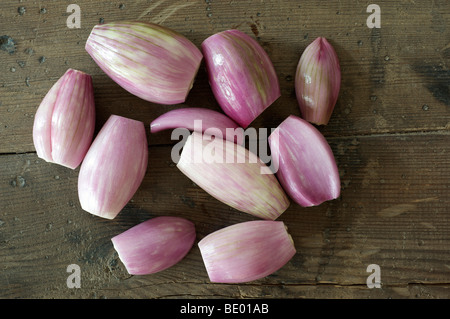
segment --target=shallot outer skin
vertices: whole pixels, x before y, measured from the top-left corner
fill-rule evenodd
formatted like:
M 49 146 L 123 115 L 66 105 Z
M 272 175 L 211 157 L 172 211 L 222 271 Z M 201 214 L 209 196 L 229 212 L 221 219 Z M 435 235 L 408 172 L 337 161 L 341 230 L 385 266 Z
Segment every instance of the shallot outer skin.
M 224 228 L 214 232 L 201 239 L 198 244 L 210 281 L 218 283 L 240 283 L 252 281 L 263 278 L 273 273 L 281 268 L 295 255 L 296 251 L 293 241 L 282 221 L 274 221 L 260 220 L 239 223 Z
M 265 164 L 253 153 L 242 146 L 226 140 L 208 137 L 197 132 L 193 132 L 187 139 L 176 167 L 197 185 L 216 199 L 238 210 L 263 219 L 276 220 L 290 205 L 289 199 L 269 167 Z
M 216 136 L 241 144 L 244 142 L 244 133 L 242 128 L 234 121 L 224 114 L 207 108 L 192 107 L 190 108 L 182 108 L 169 111 L 161 115 L 152 121 L 150 125 L 151 133 L 156 133 L 163 130 L 181 128 L 185 128 L 192 131 L 202 132 Z
M 201 46 L 204 57 L 210 85 L 217 101 L 225 113 L 240 125 L 245 128 L 276 100 L 280 97 L 281 93 L 277 74 L 268 54 L 255 39 L 239 30 L 233 29 L 217 33 L 204 40 Z
M 80 169 L 78 180 L 78 194 L 82 209 L 94 215 L 108 219 L 114 219 L 124 207 L 132 198 L 142 182 L 146 172 L 148 161 L 148 146 L 144 123 L 116 115 L 111 115 L 99 132 L 85 157 Z
M 33 141 L 38 156 L 48 162 L 58 164 L 73 169 L 79 166 L 87 152 L 92 141 L 95 127 L 95 105 L 92 80 L 90 75 L 78 70 L 68 69 L 64 74 L 51 88 L 43 99 L 36 112 L 33 127 Z
M 95 25 L 86 42 L 85 49 L 101 69 L 113 80 L 127 91 L 147 101 L 162 104 L 175 104 L 184 102 L 191 88 L 203 57 L 201 51 L 188 39 L 175 31 L 157 24 L 135 21 L 124 21 Z
M 134 275 L 144 275 L 151 274 L 162 271 L 171 267 L 180 261 L 185 257 L 192 247 L 196 238 L 196 232 L 194 224 L 190 221 L 181 217 L 167 216 L 160 216 L 148 220 L 141 223 L 112 238 L 113 245 L 129 274 Z
M 296 70 L 295 81 L 295 91 L 302 118 L 314 124 L 320 125 L 324 125 L 328 124 L 338 98 L 341 82 L 341 73 L 339 60 L 336 52 L 330 43 L 323 37 L 318 37 L 305 49 L 301 56 Z
M 279 168 L 276 174 L 280 183 L 291 199 L 303 207 L 316 206 L 326 201 L 335 199 L 340 196 L 340 179 L 337 165 L 331 148 L 325 138 L 315 126 L 303 119 L 293 115 L 289 115 L 272 133 L 268 139 L 273 160 L 277 161 L 275 165 Z

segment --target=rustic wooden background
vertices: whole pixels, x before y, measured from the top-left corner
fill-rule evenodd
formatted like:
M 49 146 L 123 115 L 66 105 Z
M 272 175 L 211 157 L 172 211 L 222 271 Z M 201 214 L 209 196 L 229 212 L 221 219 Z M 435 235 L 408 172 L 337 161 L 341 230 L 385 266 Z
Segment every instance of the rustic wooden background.
M 0 298 L 435 298 L 450 298 L 450 145 L 450 3 L 446 0 L 373 1 L 381 8 L 381 28 L 368 29 L 366 8 L 372 1 L 293 1 L 145 0 L 129 1 L 101 0 L 47 1 L 7 0 L 0 3 L 0 36 L 12 37 L 17 46 L 9 47 L 4 41 L 0 55 Z M 150 135 L 148 126 L 154 118 L 173 108 L 192 106 L 219 109 L 211 92 L 202 65 L 190 95 L 184 105 L 162 106 L 143 101 L 124 91 L 103 73 L 84 50 L 84 45 L 92 27 L 100 21 L 108 22 L 127 19 L 157 22 L 177 30 L 198 45 L 209 35 L 226 29 L 237 28 L 256 38 L 269 53 L 280 79 L 282 96 L 253 123 L 253 127 L 275 127 L 290 114 L 300 115 L 295 99 L 293 78 L 298 60 L 304 48 L 318 36 L 326 36 L 338 52 L 342 70 L 342 90 L 329 125 L 319 128 L 332 146 L 341 175 L 342 197 L 309 209 L 293 204 L 280 218 L 289 228 L 298 252 L 288 264 L 274 274 L 255 282 L 231 285 L 210 283 L 197 246 L 177 265 L 163 272 L 146 276 L 129 276 L 112 246 L 110 238 L 138 223 L 155 216 L 174 215 L 191 219 L 197 227 L 197 241 L 217 229 L 253 218 L 229 208 L 206 194 L 183 175 L 171 161 L 170 152 L 174 143 L 167 132 Z M 52 85 L 70 67 L 90 73 L 93 77 L 97 111 L 97 131 L 112 113 L 144 121 L 149 133 L 149 167 L 144 181 L 134 198 L 114 220 L 103 220 L 80 209 L 77 194 L 78 171 L 47 163 L 37 157 L 32 140 L 33 117 L 40 102 Z M 81 28 L 68 29 L 66 8 L 72 2 L 81 7 Z M 68 289 L 66 267 L 75 263 L 81 268 L 81 288 Z M 380 265 L 382 287 L 369 289 L 366 284 L 369 264 Z

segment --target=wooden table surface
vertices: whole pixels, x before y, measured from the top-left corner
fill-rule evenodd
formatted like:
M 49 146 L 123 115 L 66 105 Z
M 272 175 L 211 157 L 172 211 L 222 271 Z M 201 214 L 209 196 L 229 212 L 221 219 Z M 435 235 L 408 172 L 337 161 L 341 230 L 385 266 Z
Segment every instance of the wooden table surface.
M 67 28 L 69 1 L 49 1 L 5 0 L 0 4 L 0 37 L 4 35 L 0 55 L 0 298 L 446 298 L 450 297 L 450 133 L 450 3 L 446 0 L 376 1 L 381 10 L 381 28 L 368 28 L 367 1 L 276 1 L 162 0 L 156 1 L 74 0 L 81 12 L 81 28 Z M 156 22 L 178 31 L 199 46 L 204 39 L 217 32 L 235 27 L 257 39 L 271 57 L 280 81 L 282 96 L 252 123 L 252 127 L 274 128 L 290 114 L 300 115 L 295 96 L 293 79 L 299 58 L 306 46 L 319 36 L 327 37 L 337 51 L 343 69 L 340 95 L 329 125 L 318 127 L 331 146 L 339 168 L 342 192 L 340 198 L 315 207 L 304 208 L 292 202 L 289 208 L 279 219 L 286 222 L 298 253 L 280 270 L 264 279 L 242 284 L 214 284 L 209 281 L 197 244 L 206 235 L 223 227 L 255 218 L 230 208 L 208 195 L 180 172 L 171 160 L 170 153 L 174 143 L 168 131 L 150 135 L 149 123 L 159 115 L 179 107 L 203 107 L 219 110 L 208 83 L 203 63 L 186 103 L 164 106 L 144 101 L 126 92 L 104 74 L 85 51 L 84 44 L 93 26 L 101 21 L 109 22 L 127 19 Z M 32 139 L 32 126 L 36 110 L 47 91 L 68 68 L 78 69 L 93 75 L 98 129 L 112 113 L 143 121 L 147 127 L 149 146 L 149 165 L 144 181 L 131 201 L 114 220 L 105 220 L 81 210 L 77 193 L 77 178 L 79 171 L 48 163 L 37 157 Z M 147 219 L 161 215 L 182 216 L 196 223 L 197 238 L 193 248 L 180 263 L 160 273 L 144 276 L 129 276 L 112 245 L 110 238 Z M 69 288 L 67 267 L 72 264 L 80 266 L 81 288 Z M 367 267 L 374 264 L 380 267 L 381 288 L 369 288 Z M 16 46 L 7 46 L 11 37 Z

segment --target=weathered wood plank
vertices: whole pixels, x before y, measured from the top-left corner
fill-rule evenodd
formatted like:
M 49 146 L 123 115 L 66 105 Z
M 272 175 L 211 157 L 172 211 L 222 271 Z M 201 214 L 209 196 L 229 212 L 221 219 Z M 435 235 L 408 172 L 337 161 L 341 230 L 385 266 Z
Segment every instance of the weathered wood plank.
M 198 46 L 208 35 L 230 28 L 238 28 L 258 39 L 270 55 L 280 79 L 282 96 L 252 124 L 256 127 L 275 127 L 289 114 L 299 114 L 294 92 L 293 79 L 296 65 L 302 51 L 317 36 L 327 36 L 338 51 L 343 74 L 341 94 L 330 123 L 321 129 L 326 136 L 344 136 L 399 132 L 449 130 L 449 107 L 449 29 L 446 24 L 449 14 L 449 5 L 447 1 L 419 2 L 399 2 L 378 1 L 382 11 L 382 28 L 370 30 L 366 25 L 366 3 L 355 4 L 351 1 L 328 1 L 326 6 L 320 1 L 285 1 L 281 2 L 255 1 L 138 1 L 127 3 L 121 10 L 118 2 L 79 0 L 78 4 L 82 11 L 81 29 L 67 29 L 67 2 L 54 0 L 51 4 L 9 1 L 2 1 L 0 28 L 2 33 L 16 40 L 16 50 L 12 55 L 1 50 L 0 95 L 0 153 L 29 152 L 34 150 L 31 135 L 31 129 L 36 108 L 53 83 L 70 67 L 83 70 L 94 76 L 99 128 L 112 113 L 142 120 L 147 126 L 155 117 L 175 107 L 198 106 L 218 109 L 202 68 L 186 103 L 174 106 L 161 106 L 143 101 L 122 90 L 100 70 L 84 50 L 84 43 L 92 28 L 102 18 L 107 22 L 126 19 L 138 19 L 159 22 L 184 34 Z M 166 133 L 150 139 L 150 144 L 166 144 L 171 141 Z M 26 14 L 18 15 L 18 6 L 26 6 Z M 44 63 L 38 62 L 41 56 L 47 57 Z
M 149 168 L 143 183 L 133 199 L 114 220 L 105 220 L 91 215 L 80 208 L 76 192 L 78 171 L 43 162 L 32 154 L 0 155 L 0 295 L 7 298 L 48 297 L 117 298 L 198 298 L 207 297 L 254 298 L 265 297 L 290 298 L 313 297 L 350 298 L 354 297 L 383 298 L 447 297 L 450 274 L 450 225 L 448 217 L 450 168 L 448 133 L 409 134 L 329 138 L 340 170 L 343 195 L 337 200 L 325 203 L 317 207 L 302 208 L 294 204 L 279 218 L 286 223 L 298 251 L 294 258 L 284 267 L 271 276 L 248 284 L 234 285 L 210 284 L 196 244 L 183 261 L 168 270 L 149 276 L 129 276 L 110 243 L 111 237 L 146 219 L 162 215 L 182 216 L 194 221 L 197 231 L 197 241 L 217 229 L 254 218 L 230 208 L 212 198 L 178 171 L 170 157 L 171 146 L 150 146 Z M 369 289 L 366 285 L 367 276 L 366 267 L 377 263 L 381 269 L 382 289 Z M 66 266 L 77 263 L 81 268 L 82 288 L 68 289 Z

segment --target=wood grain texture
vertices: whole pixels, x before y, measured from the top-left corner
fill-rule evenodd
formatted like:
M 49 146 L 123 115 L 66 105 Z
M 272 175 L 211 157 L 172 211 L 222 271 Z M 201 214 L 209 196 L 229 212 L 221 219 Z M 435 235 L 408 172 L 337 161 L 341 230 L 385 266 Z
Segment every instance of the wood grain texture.
M 377 1 L 381 8 L 381 29 L 369 29 L 366 25 L 368 3 L 349 1 L 246 1 L 99 1 L 77 0 L 82 13 L 81 29 L 67 29 L 67 1 L 8 1 L 2 1 L 0 9 L 0 36 L 10 36 L 16 43 L 13 54 L 0 50 L 0 298 L 448 298 L 450 285 L 450 222 L 448 215 L 450 206 L 449 113 L 450 5 L 447 1 Z M 293 203 L 280 218 L 287 225 L 298 252 L 287 265 L 272 275 L 254 282 L 236 285 L 210 284 L 196 244 L 181 263 L 165 271 L 147 276 L 129 276 L 109 241 L 111 237 L 151 217 L 169 215 L 185 217 L 195 222 L 198 241 L 209 233 L 232 224 L 254 219 L 215 200 L 185 177 L 175 166 L 170 157 L 171 148 L 177 141 L 171 140 L 169 132 L 149 134 L 149 167 L 143 183 L 131 201 L 115 220 L 104 220 L 81 210 L 76 192 L 78 171 L 47 163 L 37 157 L 32 141 L 32 123 L 37 107 L 50 87 L 69 67 L 85 71 L 93 75 L 97 114 L 97 131 L 112 113 L 143 121 L 147 127 L 154 118 L 173 108 L 194 106 L 220 110 L 210 89 L 203 65 L 185 104 L 163 106 L 144 101 L 126 92 L 104 74 L 83 49 L 91 28 L 102 19 L 106 22 L 129 19 L 157 22 L 179 31 L 198 45 L 209 35 L 230 28 L 237 28 L 256 38 L 270 55 L 280 80 L 282 96 L 253 123 L 252 127 L 275 127 L 290 114 L 300 115 L 295 97 L 293 80 L 297 63 L 304 48 L 318 36 L 326 36 L 334 46 L 341 61 L 342 75 L 341 92 L 329 125 L 319 128 L 330 143 L 338 165 L 342 184 L 341 198 L 315 207 L 303 208 Z M 66 284 L 68 264 L 78 264 L 81 269 L 81 289 L 69 289 Z M 366 284 L 369 264 L 378 264 L 381 270 L 382 289 L 369 289 Z M 27 9 L 23 16 L 17 11 L 20 5 Z
M 429 135 L 413 134 L 380 137 L 338 138 L 330 140 L 342 177 L 342 197 L 313 208 L 302 208 L 294 204 L 280 217 L 286 224 L 298 250 L 296 256 L 283 268 L 267 278 L 249 284 L 237 285 L 210 285 L 196 245 L 183 261 L 166 271 L 149 276 L 129 276 L 117 256 L 110 241 L 111 237 L 146 219 L 163 215 L 181 216 L 193 220 L 197 229 L 197 240 L 216 230 L 235 223 L 253 219 L 250 215 L 238 212 L 212 198 L 178 171 L 170 159 L 171 148 L 167 146 L 151 146 L 149 170 L 138 192 L 117 218 L 111 221 L 92 216 L 80 209 L 76 192 L 78 169 L 74 171 L 43 162 L 35 154 L 1 155 L 1 201 L 4 207 L 0 216 L 1 224 L 2 296 L 54 297 L 63 296 L 91 297 L 95 296 L 116 297 L 186 297 L 235 296 L 254 292 L 254 297 L 269 295 L 284 298 L 320 295 L 313 287 L 320 286 L 319 291 L 327 291 L 333 297 L 366 296 L 397 296 L 395 291 L 403 287 L 405 295 L 411 289 L 410 284 L 420 284 L 447 287 L 450 259 L 448 248 L 450 230 L 447 222 L 449 165 L 447 160 L 449 134 L 434 134 L 431 144 Z M 366 267 L 373 263 L 381 266 L 384 292 L 363 292 L 367 276 Z M 81 265 L 83 288 L 75 292 L 65 287 L 65 267 L 73 263 Z M 159 288 L 150 292 L 143 288 L 154 285 Z M 344 293 L 346 286 L 353 288 Z
M 175 106 L 159 106 L 136 98 L 118 86 L 97 67 L 83 47 L 92 27 L 102 18 L 105 22 L 128 19 L 159 22 L 180 32 L 198 45 L 209 35 L 232 27 L 237 28 L 257 38 L 271 57 L 281 82 L 282 96 L 252 124 L 257 127 L 275 127 L 289 114 L 299 114 L 293 86 L 295 67 L 304 48 L 317 36 L 326 36 L 336 49 L 342 66 L 342 90 L 331 121 L 322 131 L 327 136 L 334 136 L 431 130 L 449 130 L 448 106 L 450 102 L 448 84 L 450 76 L 447 66 L 449 57 L 448 29 L 445 24 L 449 11 L 446 1 L 435 1 L 431 4 L 423 2 L 404 2 L 396 5 L 387 1 L 379 3 L 382 8 L 383 28 L 370 30 L 366 25 L 366 4 L 355 5 L 350 1 L 330 1 L 326 6 L 318 1 L 283 1 L 279 2 L 225 1 L 212 2 L 196 1 L 138 1 L 126 4 L 124 9 L 119 9 L 119 3 L 112 1 L 77 1 L 82 11 L 81 29 L 67 29 L 67 3 L 57 0 L 50 4 L 25 2 L 26 12 L 22 17 L 17 13 L 18 3 L 6 0 L 2 5 L 2 33 L 11 36 L 17 42 L 15 54 L 2 53 L 0 129 L 3 138 L 0 147 L 2 153 L 33 151 L 30 129 L 37 106 L 50 87 L 69 67 L 79 69 L 92 74 L 94 80 L 99 127 L 111 113 L 139 119 L 148 124 L 157 116 L 175 107 L 196 106 L 218 109 L 206 79 L 204 67 L 202 67 L 186 103 Z M 168 138 L 151 138 L 150 144 L 166 143 Z M 41 56 L 47 57 L 44 63 L 38 63 Z M 41 8 L 46 8 L 46 14 L 40 13 Z M 34 49 L 30 55 L 28 48 Z

